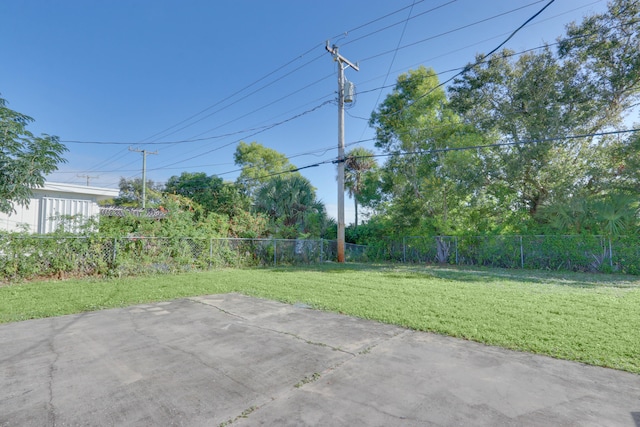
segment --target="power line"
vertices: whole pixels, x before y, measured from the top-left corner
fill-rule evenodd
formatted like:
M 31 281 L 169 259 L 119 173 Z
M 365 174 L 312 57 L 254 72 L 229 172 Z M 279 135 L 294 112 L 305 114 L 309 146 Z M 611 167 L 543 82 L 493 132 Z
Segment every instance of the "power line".
M 218 106 L 277 73 L 322 46 L 325 43 L 319 43 L 270 72 L 261 77 L 217 102 L 179 122 L 140 141 L 141 144 L 162 134 L 166 137 L 207 118 L 220 111 L 256 93 L 273 84 L 294 72 L 312 63 L 322 57 L 322 55 L 317 57 L 288 73 L 237 100 L 230 104 L 179 129 L 175 130 L 168 134 L 165 133 L 185 123 Z M 414 5 L 403 7 L 380 17 L 357 26 L 344 33 L 357 31 L 383 19 L 398 13 Z M 413 4 L 421 3 L 426 0 L 418 0 Z M 332 38 L 339 37 L 342 33 Z M 448 3 L 456 1 L 457 0 L 453 0 Z
M 550 0 L 548 3 L 511 33 L 506 39 L 488 53 L 474 63 L 465 67 L 459 72 L 450 78 L 432 88 L 424 94 L 418 97 L 412 103 L 386 115 L 398 114 L 415 104 L 416 102 L 432 93 L 437 89 L 445 85 L 457 77 L 464 74 L 479 64 L 507 43 L 513 36 L 544 11 L 548 7 L 556 0 Z
M 466 29 L 471 27 L 515 12 L 545 1 L 546 0 L 539 0 L 532 3 L 498 14 L 489 17 L 481 20 L 475 21 L 469 24 L 462 26 L 434 35 L 428 37 L 396 48 L 394 49 L 378 53 L 360 60 L 361 62 L 365 62 L 369 60 L 405 49 L 428 41 Z M 512 33 L 511 38 L 519 29 Z
M 245 129 L 245 130 L 227 134 L 214 136 L 205 138 L 193 138 L 190 140 L 170 141 L 161 143 L 163 145 L 170 145 L 174 143 L 191 142 L 200 141 L 204 140 L 221 138 L 231 136 L 233 136 L 233 134 L 240 133 L 258 131 L 262 129 L 262 127 L 253 127 L 255 128 Z M 403 8 L 397 11 L 390 14 L 385 15 L 385 16 L 369 22 L 369 23 L 363 25 L 349 31 L 353 31 L 358 30 L 362 28 L 375 22 L 377 22 L 384 18 L 393 14 L 397 13 L 402 10 L 405 10 L 413 6 L 414 4 L 411 5 Z M 230 144 L 227 144 L 222 147 L 217 148 L 213 150 L 207 151 L 205 154 L 235 143 L 235 141 Z M 250 87 L 252 86 L 256 83 L 263 80 L 268 77 L 268 75 L 261 79 L 246 87 Z M 195 157 L 191 157 L 191 158 L 183 160 L 174 164 L 185 162 L 194 158 Z M 308 54 L 309 52 L 313 50 L 313 49 L 308 50 L 303 56 Z M 511 34 L 509 38 L 510 38 L 514 35 L 517 30 L 512 33 Z M 287 65 L 289 65 L 289 63 L 285 64 L 281 69 L 282 69 Z M 268 128 L 269 125 L 265 125 L 264 129 Z M 423 0 L 415 3 L 416 4 L 420 3 L 425 0 Z M 246 116 L 246 115 L 236 119 L 237 121 L 241 118 Z M 389 86 L 384 86 L 384 84 L 382 88 L 391 87 Z M 297 58 L 289 62 L 292 62 L 298 59 L 299 58 Z M 125 142 L 126 143 L 121 143 L 122 145 L 126 144 L 130 144 Z M 460 69 L 464 71 L 465 67 Z M 544 0 L 539 0 L 541 1 L 535 3 L 537 3 L 541 2 Z M 330 76 L 325 77 L 329 79 Z M 237 92 L 239 92 L 244 91 L 244 87 L 243 90 Z M 354 41 L 352 41 L 347 42 L 350 43 Z M 156 168 L 159 169 L 164 169 L 162 168 Z M 373 90 L 377 90 L 379 89 L 375 89 Z M 271 105 L 273 104 L 269 104 L 267 105 Z M 502 43 L 506 43 L 506 40 L 505 42 Z M 207 131 L 208 132 L 212 130 Z M 80 143 L 80 141 L 77 142 Z M 527 23 L 523 24 L 524 25 Z M 276 102 L 278 101 L 273 101 Z M 218 105 L 220 104 L 215 104 Z M 200 114 L 202 113 L 197 113 Z M 173 128 L 176 126 L 172 127 Z M 253 135 L 248 135 L 251 136 Z
M 355 156 L 359 158 L 371 158 L 386 157 L 425 154 L 431 154 L 435 153 L 455 151 L 474 150 L 486 148 L 494 148 L 527 144 L 543 143 L 547 142 L 562 141 L 575 139 L 590 138 L 639 132 L 640 128 L 634 128 L 632 129 L 598 132 L 575 135 L 569 135 L 537 139 L 525 140 L 469 146 L 459 147 L 433 148 L 435 149 L 409 151 L 392 153 L 377 154 L 365 156 Z M 336 163 L 338 160 L 334 160 Z
M 387 30 L 401 24 L 405 24 L 410 20 L 412 20 L 424 15 L 435 11 L 443 7 L 451 4 L 456 2 L 458 0 L 452 0 L 448 2 L 432 8 L 418 14 L 411 16 L 411 12 L 409 18 L 404 20 L 399 21 L 354 39 L 350 39 L 350 40 L 342 44 L 344 46 L 369 37 L 371 36 Z M 420 2 L 414 2 L 410 6 L 403 8 L 405 9 L 409 8 L 413 11 L 413 7 Z M 538 0 L 543 1 L 545 0 Z
M 361 156 L 353 156 L 356 158 L 379 158 L 397 156 L 424 155 L 445 152 L 486 149 L 520 145 L 577 139 L 598 137 L 631 133 L 640 132 L 640 127 L 631 129 L 601 132 L 573 135 L 536 139 L 478 145 L 459 147 L 436 148 L 432 149 L 380 154 Z M 289 170 L 271 173 L 258 177 L 250 179 L 252 180 L 261 180 L 272 177 L 291 173 L 328 164 L 335 164 L 344 160 L 338 159 L 334 158 L 312 163 L 307 165 Z M 243 169 L 236 169 L 224 172 L 214 175 L 218 177 L 240 171 Z M 353 145 L 362 142 L 373 140 L 373 138 L 368 140 L 355 141 L 344 145 Z M 204 187 L 199 189 L 206 189 Z
M 162 168 L 175 165 L 201 156 L 221 149 L 234 144 L 238 143 L 246 138 L 251 137 L 264 132 L 275 127 L 296 119 L 303 116 L 313 112 L 328 104 L 332 103 L 334 101 L 326 101 L 304 112 L 290 118 L 277 123 L 275 123 L 263 129 L 257 131 L 249 135 L 245 135 L 245 137 L 217 147 L 189 158 L 185 159 L 166 165 L 157 169 L 162 169 Z
M 351 33 L 368 26 L 374 23 L 401 12 L 409 8 L 413 8 L 416 5 L 425 1 L 426 0 L 417 0 L 410 5 L 403 7 L 392 12 L 386 14 L 378 18 L 376 18 L 364 24 L 359 25 L 351 29 L 344 32 L 331 37 L 331 39 L 335 39 L 345 34 Z M 349 42 L 345 43 L 346 44 Z
M 180 122 L 162 131 L 142 140 L 142 142 L 152 138 L 185 122 L 207 111 L 260 82 L 316 49 L 320 45 L 316 45 L 278 68 L 216 103 Z M 454 29 L 408 45 L 402 46 L 393 50 L 380 53 L 362 60 L 363 62 L 374 57 L 390 53 L 395 53 L 399 50 L 424 41 L 460 30 L 468 27 L 531 6 L 545 0 L 539 0 L 537 1 L 515 9 Z M 310 61 L 282 76 L 266 85 L 261 87 L 239 99 L 182 128 L 176 130 L 164 136 L 170 135 L 186 128 L 219 112 L 256 93 L 274 83 L 288 76 L 322 57 L 321 54 Z M 424 2 L 421 0 L 415 2 L 408 6 L 402 8 L 349 30 L 349 33 L 365 27 L 387 17 L 398 13 L 409 8 L 413 8 L 416 4 Z M 132 142 L 98 141 L 64 140 L 60 142 L 71 143 L 93 143 L 107 145 L 130 145 Z M 394 26 L 405 22 L 405 28 L 409 19 L 413 19 L 421 15 L 428 13 L 457 1 L 458 0 L 452 0 L 446 3 L 430 9 L 426 11 L 394 24 Z M 304 87 L 285 96 L 274 102 L 284 99 L 309 87 L 331 77 L 333 75 L 328 75 Z M 172 142 L 162 142 L 144 143 L 144 145 L 150 144 L 157 145 L 170 145 L 174 143 L 178 143 L 205 140 L 206 138 L 201 139 L 191 139 Z M 198 136 L 242 118 L 249 114 L 246 114 L 233 120 L 197 135 Z M 387 28 L 384 28 L 360 37 L 356 40 L 367 37 L 372 35 Z M 211 137 L 211 139 L 231 135 L 227 135 Z M 262 107 L 260 108 L 265 108 L 273 104 L 273 102 Z M 355 40 L 350 40 L 344 44 L 348 44 L 354 42 Z M 261 109 L 256 109 L 250 113 L 258 112 Z

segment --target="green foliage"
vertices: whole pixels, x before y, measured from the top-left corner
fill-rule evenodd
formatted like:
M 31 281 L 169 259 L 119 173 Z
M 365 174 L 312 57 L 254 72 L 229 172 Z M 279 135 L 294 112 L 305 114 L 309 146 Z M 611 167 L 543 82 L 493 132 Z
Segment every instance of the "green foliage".
M 323 235 L 328 225 L 326 212 L 323 204 L 316 199 L 315 191 L 308 179 L 298 175 L 291 175 L 287 174 L 273 177 L 257 190 L 255 205 L 257 212 L 265 214 L 269 218 L 271 232 L 275 237 L 284 238 L 297 238 L 301 236 L 307 237 L 311 236 L 318 237 Z
M 638 211 L 640 204 L 640 139 L 639 135 L 572 137 L 581 134 L 587 135 L 620 127 L 623 119 L 640 100 L 640 25 L 640 3 L 630 0 L 612 0 L 605 13 L 585 17 L 582 22 L 568 25 L 566 35 L 560 37 L 557 52 L 549 47 L 517 56 L 507 49 L 486 58 L 481 53 L 449 87 L 448 98 L 432 70 L 422 67 L 399 76 L 395 89 L 371 116 L 370 123 L 376 130 L 376 146 L 390 155 L 378 174 L 365 177 L 361 200 L 376 213 L 391 219 L 384 235 L 565 234 L 604 234 L 609 236 L 637 233 L 640 226 Z
M 165 191 L 170 194 L 180 195 L 189 198 L 201 206 L 205 215 L 212 212 L 233 216 L 241 212 L 249 210 L 251 205 L 249 197 L 243 193 L 239 187 L 233 183 L 229 182 L 224 182 L 223 179 L 214 175 L 208 176 L 203 172 L 194 173 L 184 172 L 179 176 L 172 176 L 166 183 Z
M 142 198 L 143 182 L 141 178 L 128 179 L 121 177 L 119 184 L 119 196 L 113 200 L 113 204 L 117 206 L 138 207 L 142 206 Z M 147 180 L 145 189 L 146 201 L 147 206 L 151 206 L 159 203 L 160 199 L 159 197 L 163 189 L 162 184 L 157 184 L 152 180 Z
M 151 218 L 129 214 L 124 217 L 103 217 L 100 222 L 99 229 L 101 234 L 115 237 L 128 236 L 167 237 L 233 237 L 254 238 L 264 236 L 267 229 L 267 220 L 262 214 L 249 212 L 238 208 L 231 217 L 224 213 L 206 212 L 199 204 L 184 196 L 173 194 L 158 195 L 155 204 L 165 215 L 161 218 Z
M 594 110 L 591 120 L 594 128 L 618 124 L 621 120 L 622 115 L 636 104 L 640 98 L 640 25 L 640 3 L 636 0 L 611 0 L 606 12 L 586 17 L 581 23 L 572 23 L 567 26 L 567 34 L 559 39 L 559 53 L 562 58 L 578 65 L 577 77 L 590 97 L 592 103 L 599 107 Z
M 0 259 L 0 274 L 4 281 L 13 281 L 25 278 L 42 277 L 54 277 L 98 275 L 107 274 L 112 265 L 109 248 L 113 247 L 113 239 L 103 238 L 92 232 L 93 224 L 83 225 L 80 234 L 65 232 L 63 229 L 47 235 L 36 235 L 25 233 L 17 233 L 0 236 L 0 241 L 3 249 Z
M 572 197 L 563 202 L 553 203 L 543 207 L 537 216 L 538 220 L 545 224 L 555 233 L 584 234 L 615 236 L 626 234 L 632 234 L 638 230 L 638 196 L 628 194 L 611 193 L 598 197 L 594 196 L 588 197 Z
M 236 182 L 246 190 L 248 194 L 253 196 L 259 187 L 268 182 L 273 175 L 287 171 L 291 171 L 296 168 L 288 160 L 285 155 L 275 150 L 266 147 L 254 141 L 248 144 L 242 140 L 237 146 L 234 155 L 234 161 L 237 166 L 241 167 L 241 172 Z M 295 175 L 300 175 L 296 172 L 291 173 Z
M 452 106 L 468 123 L 484 133 L 495 135 L 503 142 L 537 141 L 585 132 L 591 129 L 590 118 L 598 107 L 584 91 L 578 90 L 584 86 L 575 78 L 576 66 L 572 63 L 560 63 L 550 50 L 518 56 L 516 61 L 510 61 L 513 52 L 505 51 L 474 67 L 457 80 L 450 90 Z M 541 206 L 550 198 L 574 192 L 583 180 L 584 171 L 589 164 L 590 140 L 585 138 L 517 144 L 493 149 L 487 153 L 486 169 L 482 174 L 490 178 L 486 190 L 504 206 L 508 206 L 509 210 L 526 212 L 533 217 Z
M 367 175 L 376 175 L 378 166 L 375 160 L 373 151 L 360 147 L 356 147 L 347 153 L 345 159 L 345 188 L 347 189 L 349 196 L 353 198 L 355 210 L 355 226 L 358 227 L 358 202 L 365 189 L 365 181 Z
M 450 233 L 454 226 L 452 213 L 465 202 L 465 195 L 476 190 L 480 183 L 478 178 L 482 176 L 480 152 L 448 149 L 477 145 L 484 137 L 471 127 L 464 124 L 449 106 L 445 93 L 439 86 L 439 81 L 433 71 L 422 67 L 400 76 L 395 89 L 372 115 L 370 122 L 376 129 L 376 146 L 391 155 L 382 167 L 379 188 L 382 196 L 378 199 L 388 203 L 377 203 L 378 212 L 392 217 L 395 231 L 403 230 L 405 234 Z
M 27 206 L 29 202 L 34 187 L 43 187 L 45 180 L 45 176 L 57 170 L 59 164 L 67 161 L 61 155 L 68 150 L 56 136 L 44 135 L 37 137 L 27 130 L 28 124 L 35 121 L 30 117 L 7 108 L 7 101 L 0 97 L 0 212 L 7 213 L 13 213 L 15 204 Z

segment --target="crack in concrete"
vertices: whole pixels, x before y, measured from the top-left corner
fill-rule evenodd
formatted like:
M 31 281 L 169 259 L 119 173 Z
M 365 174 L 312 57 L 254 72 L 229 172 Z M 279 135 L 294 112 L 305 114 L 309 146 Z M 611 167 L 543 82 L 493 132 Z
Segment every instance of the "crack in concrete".
M 241 319 L 245 321 L 249 319 L 247 319 L 239 315 L 232 313 L 217 306 L 202 299 L 192 298 L 188 300 L 198 303 L 211 307 L 215 308 L 221 312 L 230 316 Z
M 330 349 L 348 354 L 352 356 L 356 356 L 356 354 L 328 344 L 320 342 L 315 342 L 304 338 L 299 336 L 294 333 L 261 326 L 257 325 L 248 324 L 244 324 L 244 326 L 266 331 L 268 331 L 293 337 L 307 344 L 330 348 Z M 225 310 L 218 306 L 201 300 L 194 299 L 192 300 L 216 309 L 226 314 L 243 320 L 248 322 L 248 319 L 236 314 L 230 312 Z
M 322 347 L 330 348 L 331 350 L 341 352 L 349 355 L 354 357 L 357 356 L 356 354 L 328 344 L 320 342 L 315 342 L 299 336 L 294 333 L 256 325 L 244 325 L 246 326 L 255 328 L 261 330 L 268 331 L 284 335 L 290 336 L 294 338 L 307 344 Z
M 185 350 L 179 347 L 162 342 L 158 337 L 145 333 L 141 329 L 130 312 L 130 320 L 133 326 L 133 331 L 138 334 L 154 342 L 159 345 L 172 350 L 189 356 L 203 366 L 221 374 L 223 376 L 236 384 L 253 392 L 260 394 L 243 383 L 237 380 L 224 371 L 207 363 L 200 357 L 196 354 Z
M 328 348 L 350 356 L 327 367 L 319 373 L 315 372 L 305 376 L 291 388 L 285 388 L 279 393 L 274 394 L 270 398 L 259 393 L 234 378 L 219 368 L 209 365 L 196 354 L 175 346 L 161 342 L 157 337 L 144 333 L 138 326 L 130 312 L 131 321 L 134 327 L 134 331 L 142 336 L 152 340 L 158 344 L 191 357 L 203 366 L 219 373 L 231 381 L 258 394 L 268 400 L 261 403 L 254 401 L 248 412 L 244 411 L 239 415 L 220 424 L 220 426 L 229 425 L 265 407 L 273 402 L 297 392 L 303 387 L 295 385 L 314 383 L 329 374 L 337 370 L 345 364 L 369 353 L 383 343 L 411 332 L 402 329 L 390 336 L 378 338 L 364 349 L 356 353 L 345 350 L 326 343 L 312 341 L 291 332 L 281 330 L 253 324 L 247 318 L 231 312 L 203 299 L 188 299 L 213 308 L 231 317 L 242 320 L 244 327 L 285 335 L 310 345 Z M 377 411 L 400 420 L 412 420 L 384 412 L 377 408 L 373 408 Z M 313 381 L 308 380 L 313 377 Z
M 55 333 L 52 338 L 48 342 L 48 347 L 50 352 L 55 356 L 53 361 L 49 364 L 48 379 L 48 402 L 46 403 L 47 417 L 47 424 L 51 426 L 55 427 L 56 423 L 56 409 L 53 403 L 54 397 L 53 388 L 54 378 L 54 374 L 56 370 L 55 365 L 59 359 L 59 355 L 55 349 L 53 339 L 54 341 Z

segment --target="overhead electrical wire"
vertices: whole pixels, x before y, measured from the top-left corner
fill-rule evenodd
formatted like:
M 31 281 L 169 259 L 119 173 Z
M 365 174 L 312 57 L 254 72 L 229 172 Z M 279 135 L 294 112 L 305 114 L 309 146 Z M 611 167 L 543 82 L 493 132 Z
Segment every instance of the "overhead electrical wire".
M 403 107 L 393 112 L 387 114 L 387 115 L 398 114 L 415 104 L 419 100 L 427 96 L 437 89 L 445 85 L 453 80 L 457 77 L 462 75 L 481 63 L 484 59 L 489 57 L 507 43 L 517 33 L 529 23 L 538 16 L 552 4 L 556 1 L 554 0 L 549 0 L 549 2 L 517 28 L 502 42 L 488 53 L 474 63 L 465 67 L 459 72 L 445 81 L 432 88 L 424 94 L 415 99 L 413 103 Z
M 298 56 L 237 91 L 221 100 L 211 105 L 197 113 L 161 131 L 135 143 L 130 143 L 126 142 L 121 144 L 136 144 L 143 145 L 152 144 L 147 141 L 172 129 L 187 122 L 192 119 L 230 99 L 271 76 L 323 45 L 325 43 L 321 43 L 314 46 Z M 353 32 L 366 27 L 387 17 L 391 16 L 425 1 L 426 0 L 418 0 L 408 6 L 403 7 L 363 24 L 357 26 L 349 30 L 334 37 L 338 37 L 339 35 Z M 225 106 L 224 109 L 277 82 L 315 61 L 325 56 L 323 54 L 318 56 L 290 72 L 244 96 L 243 98 Z M 91 141 L 69 140 L 63 141 L 64 142 L 74 143 L 89 142 Z M 442 5 L 419 14 L 422 15 L 443 6 Z M 208 117 L 222 110 L 220 109 L 204 117 Z M 205 118 L 201 118 L 196 121 L 189 124 L 189 126 L 200 121 Z M 457 1 L 458 0 L 452 0 L 444 5 Z M 113 144 L 114 142 L 108 141 L 107 143 Z M 178 129 L 182 130 L 188 126 Z M 164 137 L 171 135 L 167 133 Z M 177 129 L 170 134 L 177 132 Z M 326 78 L 332 77 L 328 75 Z
M 409 18 L 404 20 L 399 21 L 376 30 L 356 38 L 350 39 L 341 45 L 344 46 L 354 43 L 358 41 L 387 30 L 402 24 L 406 25 L 409 20 L 417 19 L 419 17 L 424 15 L 435 11 L 441 8 L 456 2 L 458 0 L 451 0 L 446 3 L 437 6 L 417 14 L 411 16 L 411 12 Z M 412 9 L 418 2 L 413 2 L 408 8 Z M 545 0 L 538 0 L 539 2 Z
M 365 62 L 378 57 L 393 53 L 397 53 L 398 50 L 402 50 L 440 37 L 454 33 L 488 21 L 510 14 L 544 1 L 546 0 L 538 0 L 538 1 L 492 16 L 481 20 L 472 22 L 472 23 L 443 32 L 396 48 L 391 50 L 386 51 L 361 59 L 360 62 Z
M 470 146 L 438 148 L 423 150 L 357 156 L 352 156 L 355 158 L 378 158 L 396 156 L 426 155 L 446 152 L 497 148 L 511 146 L 549 142 L 592 137 L 597 137 L 639 132 L 640 128 L 634 129 L 600 132 L 585 134 L 528 140 L 524 140 L 509 142 L 487 144 Z M 288 174 L 328 164 L 334 164 L 343 161 L 334 157 L 334 158 L 312 163 L 307 165 L 288 170 L 266 174 L 258 177 L 252 178 L 251 181 L 260 181 L 271 177 Z M 222 176 L 241 171 L 243 169 L 235 169 L 217 174 L 215 176 Z M 201 187 L 202 190 L 207 187 Z
M 308 114 L 317 110 L 330 103 L 333 103 L 333 101 L 326 101 L 308 110 L 286 120 L 273 124 L 266 128 L 257 131 L 249 135 L 246 135 L 245 138 L 251 137 L 288 122 Z M 207 151 L 186 159 L 180 160 L 176 162 L 163 166 L 163 167 L 167 167 L 176 165 L 184 162 L 221 149 L 234 144 L 238 143 L 243 139 L 239 139 L 223 145 L 219 146 Z M 156 170 L 154 169 L 148 169 L 151 170 Z
M 323 45 L 324 42 L 315 45 L 304 52 L 290 60 L 249 84 L 195 114 L 175 124 L 138 142 L 141 144 L 181 125 L 193 119 L 230 99 L 272 76 L 295 62 L 299 60 Z M 366 27 L 385 18 L 403 11 L 412 5 L 398 9 L 383 16 L 359 25 L 347 31 L 353 32 Z M 324 54 L 315 58 L 292 71 L 240 99 L 243 99 L 271 85 L 294 72 L 306 66 L 325 55 Z M 420 0 L 415 3 L 421 3 L 426 0 Z M 191 123 L 189 126 L 196 123 L 202 119 Z M 212 116 L 211 114 L 204 117 Z M 165 137 L 170 135 L 163 135 Z
M 169 130 L 174 129 L 178 126 L 193 118 L 198 116 L 225 101 L 249 88 L 273 75 L 277 72 L 285 68 L 292 63 L 296 61 L 303 56 L 307 55 L 307 54 L 320 45 L 316 45 L 315 47 L 309 50 L 302 55 L 288 62 L 282 66 L 271 72 L 242 89 L 238 91 L 226 98 L 213 105 L 202 111 L 163 131 L 153 135 L 150 137 L 144 139 L 148 140 Z M 142 145 L 148 144 L 161 145 L 168 145 L 186 142 L 193 142 L 213 139 L 217 139 L 225 137 L 232 136 L 235 134 L 243 133 L 247 131 L 251 132 L 255 130 L 259 133 L 263 132 L 269 129 L 271 125 L 266 125 L 262 127 L 257 127 L 246 129 L 242 131 L 233 132 L 222 135 L 218 135 L 205 138 L 195 138 L 184 140 L 161 142 L 148 142 Z M 553 0 L 546 4 L 542 9 L 509 35 L 509 37 L 504 41 L 496 48 L 492 52 L 496 51 L 505 44 L 522 28 L 526 25 L 538 15 L 552 3 L 555 1 Z M 413 6 L 424 1 L 425 0 L 420 0 L 422 1 L 417 1 L 408 6 L 401 8 L 396 11 L 362 25 L 349 31 L 354 31 L 365 27 L 381 20 L 387 17 L 400 12 L 409 8 L 413 8 Z M 238 142 L 239 141 L 233 141 L 233 142 L 217 147 L 212 150 L 207 151 L 196 156 L 173 163 L 164 167 L 168 169 L 171 165 L 180 163 L 185 162 L 194 158 L 220 149 Z M 92 141 L 72 141 L 70 140 L 65 142 L 74 143 L 102 143 L 98 141 L 90 142 Z M 105 141 L 104 144 L 120 144 L 124 145 L 129 143 L 120 143 Z M 370 91 L 383 89 L 390 86 L 383 85 L 383 86 L 379 88 L 371 89 Z M 463 72 L 470 67 L 469 66 L 461 68 L 462 72 Z M 397 50 L 392 51 L 388 51 L 381 54 L 387 54 L 391 52 L 397 52 Z M 525 7 L 544 1 L 544 0 L 539 1 L 523 7 Z M 264 108 L 278 101 L 276 100 L 271 103 L 264 106 Z M 246 113 L 245 115 L 234 120 L 233 121 L 239 120 L 247 115 Z M 445 84 L 457 76 L 455 76 L 443 83 Z M 213 128 L 199 135 L 201 135 L 217 128 Z M 319 80 L 320 81 L 325 79 L 331 77 L 330 75 Z M 369 34 L 374 34 L 380 31 L 382 31 L 385 29 L 381 29 L 378 31 Z M 495 16 L 500 16 L 510 12 L 506 12 Z M 478 22 L 483 22 L 492 18 L 488 18 Z M 398 49 L 400 49 L 409 46 L 399 46 Z M 287 75 L 281 77 L 275 81 L 279 81 Z M 347 43 L 351 43 L 354 41 L 352 39 Z M 301 89 L 293 93 L 296 93 L 304 89 Z M 373 57 L 370 57 L 363 60 L 371 59 Z M 422 95 L 423 97 L 429 95 L 427 94 Z M 306 114 L 306 112 L 300 114 L 302 115 Z M 254 134 L 246 136 L 252 136 L 256 134 Z M 159 170 L 164 168 L 156 168 Z M 91 173 L 91 170 L 86 171 Z M 406 25 L 407 20 L 404 21 Z M 287 95 L 289 96 L 294 95 L 293 94 Z M 420 13 L 424 15 L 424 12 Z M 315 61 L 315 59 L 309 62 Z M 459 76 L 462 73 L 458 73 Z M 450 2 L 444 5 L 451 3 Z M 522 8 L 518 8 L 517 10 Z M 368 91 L 362 92 L 364 93 Z M 246 96 L 250 96 L 250 94 Z M 472 65 L 475 66 L 476 64 Z M 290 73 L 286 74 L 289 75 Z M 435 88 L 431 89 L 434 90 Z
M 449 31 L 437 34 L 426 39 L 420 40 L 411 44 L 412 45 L 455 32 L 486 21 L 517 11 L 535 4 L 542 2 L 546 0 L 538 0 L 538 1 L 495 15 Z M 333 77 L 333 73 L 321 78 L 306 86 L 280 98 L 274 102 L 282 100 L 314 85 L 326 79 Z M 363 59 L 360 61 L 363 62 L 372 58 L 392 53 L 397 53 L 397 51 L 409 46 L 411 45 L 405 45 L 392 50 L 385 51 Z M 411 8 L 416 4 L 423 2 L 425 0 L 421 0 L 384 16 L 385 17 L 390 16 L 406 9 Z M 267 77 L 275 72 L 274 71 L 239 90 L 235 93 L 241 92 L 247 88 L 250 87 L 263 80 Z M 96 141 L 66 140 L 61 140 L 61 142 L 68 143 L 100 143 L 102 142 Z M 139 142 L 134 144 L 147 145 L 164 145 L 171 144 L 171 142 L 165 142 L 141 143 Z M 123 145 L 127 144 L 131 145 L 131 142 L 124 142 L 106 141 L 102 144 Z M 370 21 L 366 24 L 359 26 L 349 31 L 351 31 L 364 27 L 378 21 L 379 19 Z M 273 102 L 262 106 L 260 109 L 253 110 L 254 113 L 273 104 Z M 290 61 L 286 64 L 278 68 L 278 70 L 283 68 L 293 62 L 295 59 Z M 219 127 L 231 123 L 229 122 L 212 129 L 210 129 L 202 133 L 203 134 Z M 453 0 L 437 7 L 444 6 L 458 0 Z M 275 81 L 281 80 L 284 77 L 294 73 L 290 72 L 284 76 Z M 217 103 L 202 111 L 206 111 L 220 103 Z M 367 36 L 373 35 L 377 32 L 384 30 L 384 28 L 373 33 L 369 33 Z M 395 24 L 407 23 L 407 19 L 406 19 Z M 324 56 L 324 54 L 313 59 L 312 62 Z M 244 117 L 248 114 L 245 115 L 231 121 L 232 122 Z M 301 57 L 309 53 L 311 49 L 304 54 L 299 56 Z M 435 9 L 434 8 L 422 13 L 420 15 Z M 186 140 L 180 140 L 176 142 L 189 141 L 188 139 Z M 257 90 L 264 89 L 265 85 Z M 239 101 L 234 101 L 234 103 L 227 106 L 229 106 L 234 104 Z M 414 19 L 417 15 L 408 19 Z M 321 45 L 316 45 L 313 49 L 314 49 Z M 255 91 L 246 96 L 248 96 L 256 92 Z M 299 70 L 299 67 L 293 71 Z M 351 41 L 344 44 L 347 44 L 353 41 Z M 380 88 L 386 88 L 384 86 Z M 220 110 L 216 110 L 218 113 Z M 201 113 L 197 113 L 195 116 Z M 228 98 L 232 96 L 231 94 Z M 245 99 L 246 97 L 241 98 Z
M 599 132 L 583 134 L 536 139 L 507 142 L 458 147 L 450 147 L 390 153 L 377 154 L 357 156 L 352 156 L 355 158 L 379 158 L 395 156 L 402 156 L 425 155 L 447 152 L 498 148 L 511 146 L 542 143 L 548 142 L 597 137 L 640 132 L 640 128 L 631 129 Z M 287 174 L 327 164 L 335 164 L 345 160 L 334 157 L 333 158 L 284 171 L 276 172 L 253 178 L 253 180 L 262 180 L 270 177 Z M 216 176 L 221 176 L 241 171 L 243 169 L 236 169 L 216 174 Z
M 469 146 L 457 147 L 435 148 L 426 150 L 419 150 L 391 153 L 376 154 L 363 156 L 354 156 L 358 158 L 375 158 L 397 156 L 429 154 L 444 152 L 474 150 L 488 148 L 493 148 L 550 142 L 576 139 L 589 138 L 640 132 L 640 128 L 629 129 L 610 131 L 597 132 L 585 134 L 572 135 L 526 140 L 522 140 L 507 142 Z M 338 160 L 334 160 L 336 163 Z

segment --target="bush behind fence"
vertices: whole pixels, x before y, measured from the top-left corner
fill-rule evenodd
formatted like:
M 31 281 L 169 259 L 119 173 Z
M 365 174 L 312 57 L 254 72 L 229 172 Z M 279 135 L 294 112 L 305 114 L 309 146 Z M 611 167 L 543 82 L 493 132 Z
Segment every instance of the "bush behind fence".
M 0 235 L 0 282 L 24 278 L 75 275 L 124 276 L 151 273 L 166 273 L 226 267 L 274 266 L 317 263 L 336 260 L 337 254 L 337 241 L 319 240 L 240 239 L 173 237 L 127 237 L 31 235 Z M 640 243 L 638 237 L 568 236 L 472 236 L 464 237 L 436 236 L 432 237 L 406 237 L 400 240 L 386 240 L 367 246 L 345 244 L 345 259 L 352 262 L 368 262 L 443 263 L 455 265 L 474 265 L 492 267 L 601 272 L 616 272 L 640 275 Z
M 640 238 L 635 236 L 608 237 L 604 236 L 545 236 L 477 236 L 457 237 L 447 236 L 425 237 L 406 237 L 402 241 L 390 242 L 386 249 L 386 257 L 391 260 L 413 263 L 445 263 L 459 265 L 473 265 L 503 268 L 513 268 L 599 272 L 616 272 L 640 275 Z
M 336 259 L 337 245 L 336 241 L 320 240 L 247 239 L 231 239 L 176 237 L 131 237 L 119 238 L 94 236 L 14 235 L 0 236 L 0 272 L 3 282 L 23 278 L 74 275 L 92 275 L 121 276 L 164 272 L 168 273 L 226 267 L 272 266 L 317 263 Z M 346 261 L 362 262 L 367 260 L 364 246 L 347 244 L 345 248 Z

